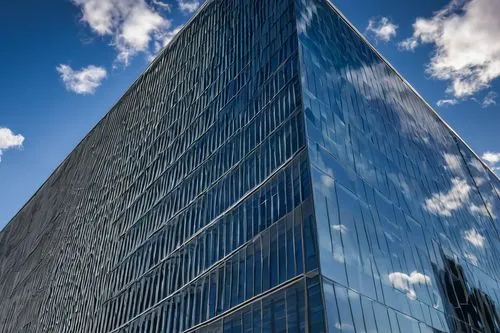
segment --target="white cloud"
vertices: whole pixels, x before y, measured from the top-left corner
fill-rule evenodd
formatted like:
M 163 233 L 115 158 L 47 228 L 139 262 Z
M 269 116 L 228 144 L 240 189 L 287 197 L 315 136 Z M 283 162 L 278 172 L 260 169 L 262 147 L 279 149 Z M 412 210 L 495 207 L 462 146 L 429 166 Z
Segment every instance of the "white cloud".
M 159 0 L 152 0 L 152 3 L 157 6 L 165 10 L 171 11 L 171 4 L 163 2 Z
M 382 17 L 378 19 L 372 18 L 369 20 L 368 25 L 365 31 L 366 35 L 372 35 L 376 40 L 380 40 L 386 42 L 390 41 L 397 34 L 396 29 L 397 31 L 398 26 L 394 24 L 386 17 Z
M 483 248 L 484 246 L 485 241 L 485 237 L 480 234 L 476 229 L 469 229 L 471 230 L 466 230 L 464 233 L 464 239 L 466 240 L 473 245 L 477 247 Z
M 74 4 L 81 7 L 82 15 L 82 21 L 87 23 L 97 34 L 102 35 L 111 34 L 115 24 L 115 20 L 113 20 L 116 5 L 114 1 L 104 0 L 73 0 Z
M 132 9 L 128 15 L 115 39 L 116 46 L 119 52 L 118 59 L 121 62 L 126 65 L 129 63 L 129 59 L 137 53 L 147 51 L 150 43 L 153 37 L 153 33 L 158 33 L 164 28 L 168 27 L 171 23 L 146 6 L 137 6 Z
M 25 139 L 23 135 L 19 134 L 14 134 L 11 129 L 3 127 L 0 127 L 0 161 L 4 150 L 10 149 L 13 148 L 21 148 Z
M 430 212 L 438 215 L 447 216 L 451 216 L 452 212 L 463 207 L 464 203 L 468 200 L 470 192 L 472 188 L 464 179 L 458 178 L 452 178 L 452 185 L 451 189 L 447 192 L 441 192 L 435 193 L 429 198 L 425 200 L 424 206 L 426 210 Z
M 398 46 L 401 50 L 412 51 L 418 46 L 418 42 L 416 39 L 410 38 L 408 38 L 398 43 Z
M 497 93 L 490 91 L 484 98 L 481 104 L 483 108 L 486 108 L 490 106 L 491 105 L 495 105 L 496 103 L 496 101 Z
M 497 35 L 500 30 L 500 0 L 452 0 L 445 8 L 437 12 L 430 18 L 417 18 L 413 26 L 413 36 L 405 40 L 399 44 L 402 49 L 412 50 L 421 44 L 431 44 L 436 48 L 427 68 L 428 73 L 434 78 L 451 82 L 447 91 L 457 98 L 467 97 L 489 86 L 492 81 L 500 76 L 500 40 Z
M 481 157 L 486 164 L 494 171 L 496 172 L 500 171 L 500 152 L 493 152 L 489 151 L 484 153 Z
M 495 164 L 500 163 L 500 153 L 488 151 L 481 156 L 482 158 L 486 163 L 494 165 Z
M 440 100 L 436 103 L 438 107 L 444 107 L 448 106 L 455 105 L 459 102 L 458 101 L 457 99 L 442 99 L 444 100 Z
M 153 41 L 166 29 L 170 27 L 170 21 L 164 17 L 144 0 L 72 0 L 72 2 L 80 8 L 82 12 L 82 21 L 89 25 L 92 30 L 100 36 L 109 36 L 112 40 L 111 44 L 115 47 L 118 52 L 117 61 L 126 65 L 128 65 L 130 58 L 140 52 L 148 52 L 150 44 Z M 168 9 L 168 5 L 160 1 L 153 1 L 153 4 L 164 9 Z
M 395 288 L 402 291 L 406 293 L 408 298 L 415 300 L 416 298 L 416 293 L 414 289 L 413 285 L 422 285 L 431 283 L 430 277 L 424 274 L 420 273 L 414 270 L 410 275 L 400 272 L 394 272 L 389 274 L 388 277 L 389 280 Z
M 65 85 L 67 90 L 72 91 L 78 94 L 93 94 L 100 85 L 102 80 L 106 78 L 107 74 L 106 70 L 104 68 L 91 65 L 88 66 L 79 70 L 73 70 L 69 65 L 63 64 L 59 64 L 56 68 L 60 75 Z
M 200 4 L 200 2 L 196 0 L 178 0 L 179 9 L 187 13 L 192 13 L 196 11 Z

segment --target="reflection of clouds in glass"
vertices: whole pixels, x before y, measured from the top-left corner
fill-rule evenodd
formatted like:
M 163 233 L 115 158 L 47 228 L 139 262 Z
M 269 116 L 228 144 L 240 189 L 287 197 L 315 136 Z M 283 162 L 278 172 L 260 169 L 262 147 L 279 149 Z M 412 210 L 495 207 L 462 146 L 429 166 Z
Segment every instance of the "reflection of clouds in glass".
M 333 259 L 338 262 L 343 264 L 346 260 L 346 258 L 344 254 L 344 249 L 341 243 L 339 242 L 334 242 L 333 247 Z M 348 230 L 346 226 L 342 224 L 334 224 L 336 225 L 331 225 L 331 232 L 333 233 L 338 232 L 336 233 L 342 234 L 348 232 Z
M 356 165 L 356 170 L 358 174 L 371 184 L 374 184 L 376 181 L 376 176 L 374 168 L 368 164 L 365 160 L 361 158 L 357 158 L 355 161 Z
M 464 239 L 466 240 L 473 245 L 480 248 L 483 248 L 485 244 L 485 237 L 480 234 L 476 229 L 469 229 L 471 230 L 466 230 L 464 233 Z
M 333 188 L 334 186 L 334 180 L 330 177 L 326 175 L 322 174 L 321 177 L 321 181 L 324 186 L 329 189 Z
M 333 246 L 333 259 L 338 262 L 340 263 L 344 263 L 346 260 L 346 259 L 343 253 L 343 249 L 341 245 L 339 244 L 337 244 Z
M 463 208 L 466 204 L 470 213 L 477 216 L 479 215 L 489 217 L 493 207 L 491 203 L 485 197 L 485 204 L 481 203 L 477 204 L 473 203 L 468 204 L 473 187 L 471 186 L 463 179 L 457 177 L 452 179 L 452 188 L 447 192 L 434 193 L 431 197 L 426 199 L 424 206 L 426 210 L 437 215 L 446 216 L 450 216 L 453 211 Z
M 392 71 L 382 62 L 376 62 L 378 63 L 366 64 L 356 69 L 344 69 L 351 75 L 346 75 L 346 78 L 356 90 L 358 95 L 363 96 L 369 103 L 374 100 L 380 100 L 386 105 L 393 110 L 399 119 L 398 124 L 402 133 L 412 137 L 413 141 L 419 141 L 425 144 L 430 143 L 429 136 L 430 132 L 440 133 L 437 122 L 429 122 L 429 117 L 432 112 L 421 112 L 421 109 L 416 110 L 411 107 L 407 107 L 397 101 L 406 100 L 410 97 L 408 88 L 402 81 L 398 80 Z M 439 141 L 442 137 L 438 135 L 433 137 L 433 141 Z M 420 124 L 427 124 L 429 127 L 436 126 L 436 128 L 423 128 Z M 379 82 L 384 83 L 378 85 L 374 82 Z
M 426 210 L 432 213 L 444 216 L 451 216 L 451 213 L 456 210 L 461 208 L 468 199 L 471 188 L 464 179 L 458 178 L 452 178 L 452 185 L 451 189 L 447 192 L 443 192 L 435 193 L 429 198 L 425 200 L 424 206 Z
M 459 173 L 461 174 L 463 170 L 462 167 L 462 158 L 458 155 L 445 153 L 443 156 L 445 160 L 447 169 L 455 173 Z
M 307 30 L 309 27 L 311 23 L 314 16 L 316 15 L 317 11 L 317 7 L 314 3 L 310 3 L 306 4 L 304 3 L 302 4 L 303 10 L 300 11 L 300 16 L 297 20 L 297 29 L 299 34 L 303 33 L 307 34 Z
M 478 260 L 477 256 L 473 255 L 475 254 L 470 253 L 466 253 L 465 252 L 464 257 L 469 260 L 468 261 L 477 266 L 478 264 Z
M 466 206 L 470 213 L 477 217 L 488 217 L 497 218 L 494 214 L 494 208 L 492 203 L 496 198 L 492 200 L 486 193 L 482 192 L 482 199 L 477 203 L 472 202 L 469 204 L 474 189 L 483 185 L 487 182 L 486 177 L 475 175 L 471 175 L 473 181 L 470 185 L 465 179 L 470 177 L 466 167 L 471 167 L 470 172 L 475 170 L 481 173 L 485 172 L 483 165 L 475 158 L 468 159 L 468 164 L 463 164 L 461 155 L 445 153 L 443 155 L 445 163 L 445 168 L 453 173 L 456 177 L 452 179 L 452 188 L 447 192 L 434 193 L 431 197 L 426 199 L 424 206 L 426 210 L 437 215 L 446 216 L 451 216 L 452 212 Z
M 348 229 L 345 225 L 341 224 L 337 224 L 332 226 L 332 229 L 341 233 L 345 233 L 349 230 Z
M 444 216 L 451 216 L 452 212 L 466 206 L 470 213 L 477 217 L 482 216 L 496 218 L 492 202 L 496 200 L 489 197 L 487 193 L 482 192 L 482 200 L 478 203 L 468 203 L 471 199 L 471 195 L 475 187 L 478 187 L 486 183 L 486 178 L 479 176 L 473 176 L 473 184 L 471 185 L 463 178 L 467 173 L 463 167 L 460 155 L 444 153 L 443 157 L 446 163 L 445 168 L 449 170 L 454 174 L 461 177 L 456 177 L 452 179 L 452 188 L 447 192 L 443 192 L 435 193 L 429 198 L 425 200 L 425 209 L 433 214 Z M 475 158 L 471 158 L 467 164 L 483 174 L 485 170 L 481 163 Z
M 397 174 L 392 173 L 388 173 L 388 177 L 396 187 L 398 187 L 406 198 L 410 198 L 412 193 L 410 187 L 403 176 L 398 178 Z
M 353 331 L 354 333 L 354 327 L 352 325 L 345 323 L 341 323 L 338 321 L 335 322 L 335 327 L 340 330 L 347 331 Z
M 478 186 L 479 186 L 485 183 L 486 179 L 482 177 L 475 177 L 473 178 L 475 182 Z
M 431 284 L 431 280 L 429 276 L 424 274 L 414 271 L 410 275 L 400 272 L 393 272 L 388 275 L 389 281 L 395 286 L 393 287 L 406 293 L 407 297 L 412 300 L 416 300 L 416 293 L 412 285 L 418 285 Z
M 470 159 L 469 164 L 477 170 L 483 173 L 485 172 L 485 169 L 483 165 L 480 161 L 475 158 L 471 158 L 471 161 Z
M 488 217 L 491 215 L 488 213 L 493 211 L 491 202 L 486 202 L 486 205 L 480 204 L 481 205 L 477 205 L 473 203 L 469 206 L 469 209 L 471 213 Z M 495 218 L 495 216 L 492 217 Z

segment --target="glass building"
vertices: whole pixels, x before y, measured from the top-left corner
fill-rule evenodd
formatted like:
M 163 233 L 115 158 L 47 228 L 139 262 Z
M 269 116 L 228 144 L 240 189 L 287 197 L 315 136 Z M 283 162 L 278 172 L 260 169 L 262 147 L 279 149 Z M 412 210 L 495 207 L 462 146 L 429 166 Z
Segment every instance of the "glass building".
M 110 111 L 63 162 L 0 234 L 0 332 L 196 332 L 200 333 L 371 332 L 413 333 L 500 332 L 500 223 L 500 181 L 428 105 L 327 0 L 208 0 Z

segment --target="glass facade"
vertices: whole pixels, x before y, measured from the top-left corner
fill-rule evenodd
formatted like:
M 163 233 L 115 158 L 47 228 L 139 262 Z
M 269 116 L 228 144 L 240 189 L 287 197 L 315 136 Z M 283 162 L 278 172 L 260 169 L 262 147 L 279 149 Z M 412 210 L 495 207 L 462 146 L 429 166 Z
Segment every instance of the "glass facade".
M 395 333 L 460 332 L 500 332 L 499 289 L 500 267 L 500 220 L 500 182 L 409 86 L 345 20 L 326 0 L 296 0 L 296 6 L 302 88 L 308 152 L 310 160 L 321 276 L 327 326 L 316 332 L 391 332 Z
M 0 332 L 196 332 L 200 333 L 371 332 L 500 332 L 499 242 L 500 182 L 380 56 L 359 35 L 326 0 L 209 0 L 171 43 L 59 167 L 0 234 Z

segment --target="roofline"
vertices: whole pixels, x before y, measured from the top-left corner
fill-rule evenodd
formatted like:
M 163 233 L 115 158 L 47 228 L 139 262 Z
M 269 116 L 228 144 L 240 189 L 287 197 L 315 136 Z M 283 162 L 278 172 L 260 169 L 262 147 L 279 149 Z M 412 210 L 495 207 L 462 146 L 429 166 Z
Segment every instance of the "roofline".
M 438 120 L 438 121 L 442 122 L 449 131 L 466 146 L 466 147 L 481 163 L 485 168 L 499 180 L 500 179 L 496 174 L 465 141 L 434 109 L 421 95 L 397 70 L 373 45 L 346 17 L 332 2 L 334 0 L 323 0 L 332 8 L 353 31 L 372 49 L 381 60 L 385 62 L 404 83 L 419 97 L 432 112 L 432 113 Z
M 162 55 L 169 49 L 182 33 L 200 14 L 204 8 L 215 0 L 206 0 L 197 10 L 193 15 L 182 27 L 169 43 L 160 50 L 152 61 L 146 68 L 134 81 L 109 109 L 106 113 L 91 129 L 79 142 L 71 151 L 54 169 L 46 179 L 2 229 L 0 230 L 0 234 L 4 233 L 9 225 L 13 221 L 47 183 L 62 165 L 70 158 L 73 153 L 83 142 L 87 137 L 91 135 L 117 105 L 125 98 L 132 88 L 136 86 L 140 80 L 144 77 L 159 60 Z M 490 173 L 494 175 L 499 181 L 500 179 L 482 159 L 477 154 L 460 136 L 431 106 L 416 90 L 395 68 L 368 40 L 345 16 L 330 0 L 323 0 L 334 10 L 355 33 L 359 35 L 362 40 L 375 52 L 378 57 L 388 65 L 403 82 L 407 84 L 410 88 L 428 107 L 437 118 L 440 121 L 444 124 L 446 128 L 454 134 L 472 153 Z

